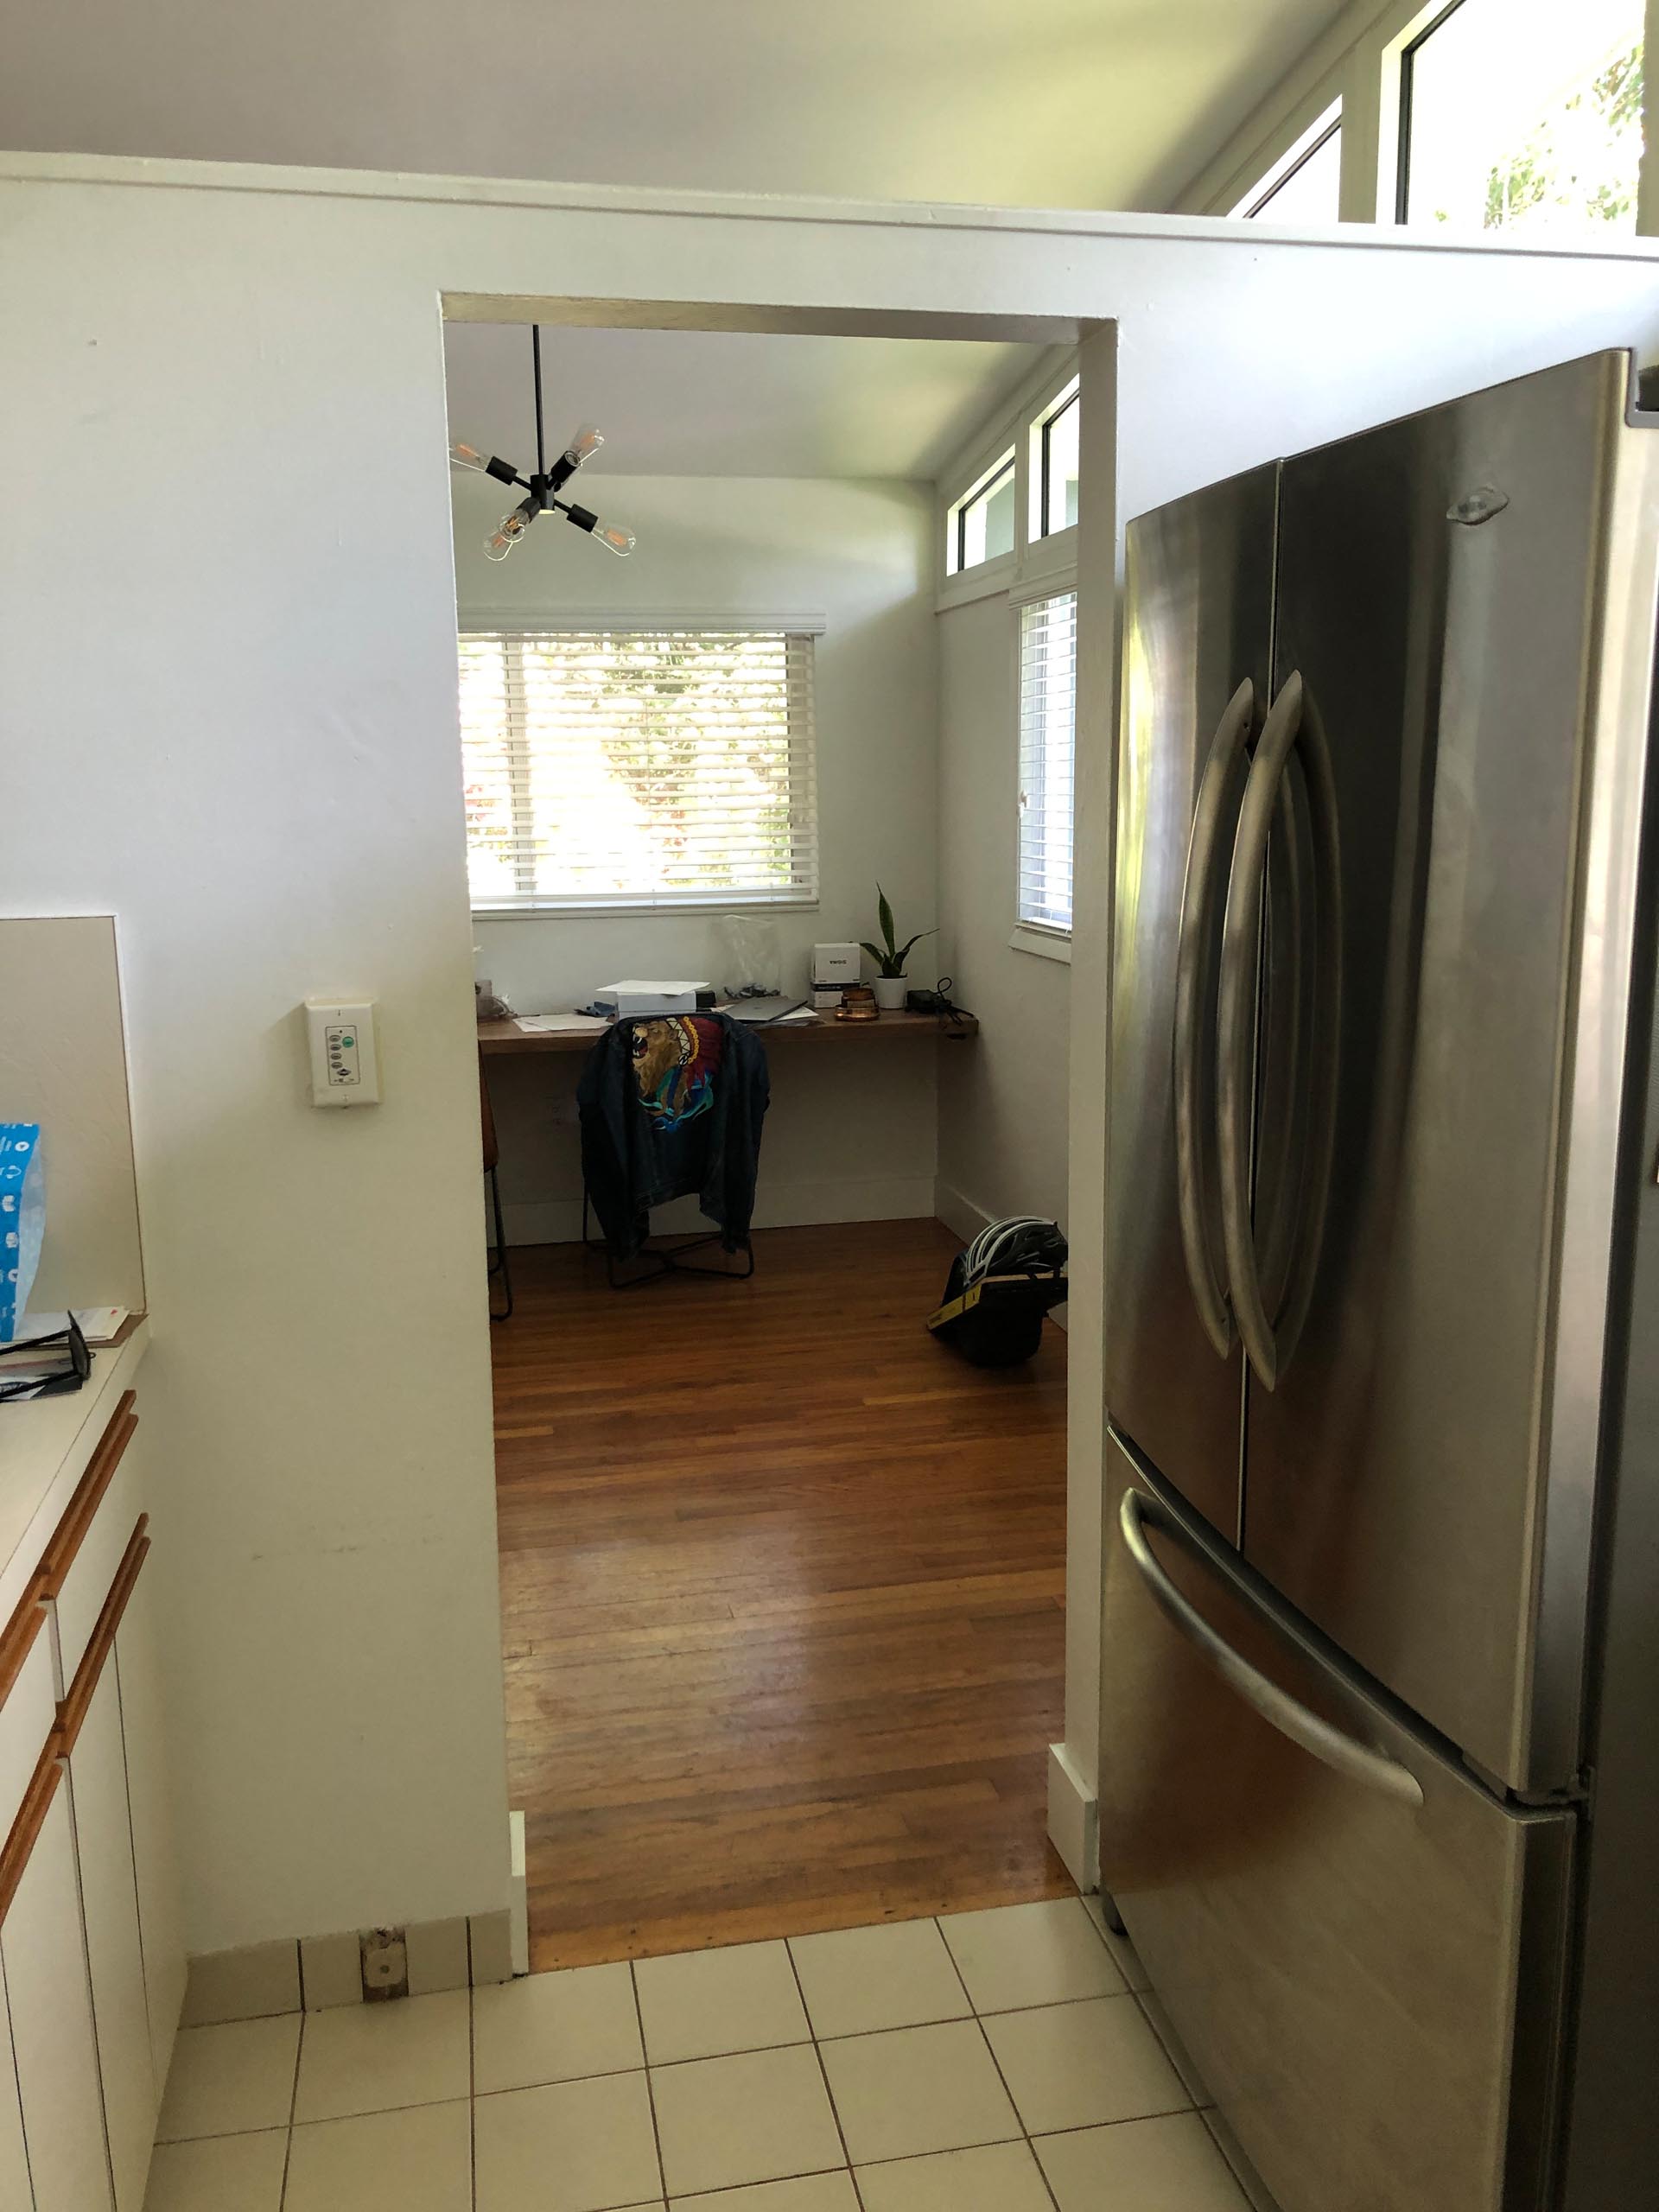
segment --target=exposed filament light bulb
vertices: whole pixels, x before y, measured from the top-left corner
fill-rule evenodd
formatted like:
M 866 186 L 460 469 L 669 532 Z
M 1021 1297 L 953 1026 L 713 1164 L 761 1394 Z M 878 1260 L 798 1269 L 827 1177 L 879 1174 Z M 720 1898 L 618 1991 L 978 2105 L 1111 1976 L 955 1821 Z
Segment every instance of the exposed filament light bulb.
M 449 456 L 452 465 L 480 473 L 487 473 L 486 459 L 473 447 L 458 441 L 452 443 L 449 448 Z
M 594 536 L 616 555 L 625 557 L 633 550 L 635 540 L 632 533 L 619 527 L 602 527 L 594 512 L 574 503 L 561 503 L 562 511 L 573 525 Z
M 532 512 L 527 501 L 503 517 L 497 531 L 484 541 L 485 557 L 496 561 L 505 559 L 528 529 Z
M 605 442 L 601 433 L 593 424 L 583 424 L 576 430 L 566 449 L 566 456 L 579 467 Z

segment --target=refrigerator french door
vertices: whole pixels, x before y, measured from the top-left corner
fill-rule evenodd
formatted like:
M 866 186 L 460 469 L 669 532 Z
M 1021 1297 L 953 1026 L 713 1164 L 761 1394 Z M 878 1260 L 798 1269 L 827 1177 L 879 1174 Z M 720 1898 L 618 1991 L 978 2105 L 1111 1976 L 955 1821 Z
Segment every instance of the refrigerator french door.
M 1567 1964 L 1563 1905 L 1580 1809 L 1593 1516 L 1654 645 L 1655 439 L 1625 423 L 1629 359 L 1611 353 L 1526 378 L 1216 486 L 1130 525 L 1117 838 L 1108 1217 L 1107 1399 L 1128 1511 L 1109 1551 L 1103 1714 L 1102 1873 L 1228 2121 L 1286 2212 L 1532 2212 L 1546 2201 L 1550 2076 Z M 1412 2081 L 1415 2133 L 1396 2140 L 1400 2080 Z M 1419 1794 L 1387 1787 L 1384 1751 Z
M 1116 814 L 1116 928 L 1110 1103 L 1106 1343 L 1108 1405 L 1114 1417 L 1207 1519 L 1230 1537 L 1239 1529 L 1242 1359 L 1226 1298 L 1214 1136 L 1217 1071 L 1213 1020 L 1226 870 L 1253 744 L 1269 701 L 1277 474 L 1276 464 L 1219 485 L 1135 521 L 1128 530 L 1124 709 Z

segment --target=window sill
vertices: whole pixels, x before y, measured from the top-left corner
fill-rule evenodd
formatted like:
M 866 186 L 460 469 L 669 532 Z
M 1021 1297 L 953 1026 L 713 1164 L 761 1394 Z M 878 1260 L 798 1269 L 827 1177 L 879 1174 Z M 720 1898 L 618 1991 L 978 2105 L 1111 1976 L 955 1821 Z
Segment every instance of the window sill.
M 936 599 L 936 612 L 943 613 L 953 607 L 991 597 L 1006 595 L 1015 576 L 1015 555 L 1007 553 L 951 575 L 942 582 Z
M 550 901 L 518 905 L 474 904 L 469 910 L 474 923 L 536 919 L 607 918 L 650 917 L 669 918 L 741 912 L 760 915 L 776 911 L 816 911 L 821 903 L 817 893 L 785 897 L 745 896 L 728 893 L 679 902 L 618 899 L 610 902 L 567 903 Z
M 1008 941 L 1011 949 L 1068 965 L 1071 960 L 1071 939 L 1070 934 L 1037 928 L 1020 923 L 1016 925 Z
M 1075 588 L 1077 576 L 1078 529 L 1073 524 L 1028 542 L 1018 561 L 1018 580 L 1013 596 L 1039 596 L 1058 590 Z

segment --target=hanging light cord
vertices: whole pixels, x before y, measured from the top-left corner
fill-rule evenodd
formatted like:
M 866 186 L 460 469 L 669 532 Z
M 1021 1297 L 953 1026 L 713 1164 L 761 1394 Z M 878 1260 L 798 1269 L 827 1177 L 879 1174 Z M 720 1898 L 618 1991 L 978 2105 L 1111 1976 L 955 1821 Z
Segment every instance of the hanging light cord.
M 543 388 L 539 324 L 532 324 L 532 346 L 537 443 L 537 474 L 541 477 L 546 477 Z

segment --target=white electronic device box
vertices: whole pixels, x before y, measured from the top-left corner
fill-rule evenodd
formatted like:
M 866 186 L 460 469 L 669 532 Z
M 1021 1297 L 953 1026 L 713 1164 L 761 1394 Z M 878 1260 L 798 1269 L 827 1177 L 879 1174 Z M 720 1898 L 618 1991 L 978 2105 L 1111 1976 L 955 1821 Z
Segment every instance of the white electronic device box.
M 812 952 L 811 979 L 814 984 L 845 986 L 861 982 L 861 947 L 855 943 L 815 944 Z

